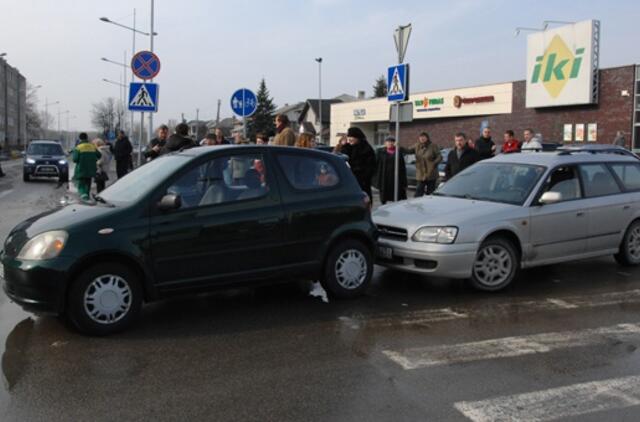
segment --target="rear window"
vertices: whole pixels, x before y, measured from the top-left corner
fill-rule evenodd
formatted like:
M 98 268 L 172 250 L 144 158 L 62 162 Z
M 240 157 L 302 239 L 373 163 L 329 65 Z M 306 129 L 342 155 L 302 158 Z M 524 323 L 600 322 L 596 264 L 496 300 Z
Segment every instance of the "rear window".
M 615 173 L 622 182 L 626 190 L 640 190 L 640 164 L 630 163 L 625 164 L 615 164 L 611 165 L 611 167 Z
M 619 193 L 620 189 L 613 176 L 605 165 L 601 164 L 584 164 L 579 166 L 580 171 L 583 182 L 585 197 L 595 197 L 609 195 Z
M 59 144 L 35 144 L 31 143 L 27 151 L 27 154 L 32 155 L 58 155 L 56 156 L 64 155 L 62 148 Z
M 337 186 L 340 181 L 338 174 L 334 166 L 329 161 L 322 158 L 304 156 L 296 154 L 278 154 L 278 161 L 286 176 L 288 181 L 295 188 L 301 190 L 317 190 Z

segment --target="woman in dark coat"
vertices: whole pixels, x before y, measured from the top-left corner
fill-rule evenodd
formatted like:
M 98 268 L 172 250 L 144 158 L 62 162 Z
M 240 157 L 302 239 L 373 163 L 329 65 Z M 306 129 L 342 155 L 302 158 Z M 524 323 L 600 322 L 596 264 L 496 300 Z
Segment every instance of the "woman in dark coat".
M 369 197 L 372 201 L 372 196 L 371 185 L 373 176 L 376 169 L 376 158 L 374 150 L 367 141 L 365 136 L 361 129 L 354 127 L 348 128 L 347 136 L 348 144 L 344 146 L 342 153 L 346 154 L 349 158 L 349 165 L 361 188 Z
M 378 150 L 377 157 L 377 171 L 376 184 L 379 190 L 380 199 L 382 204 L 394 201 L 395 173 L 395 165 L 396 143 L 395 138 L 389 137 L 385 139 L 385 147 Z M 403 200 L 407 198 L 406 193 L 407 184 L 406 169 L 403 153 L 400 150 L 399 165 L 399 190 L 398 199 Z

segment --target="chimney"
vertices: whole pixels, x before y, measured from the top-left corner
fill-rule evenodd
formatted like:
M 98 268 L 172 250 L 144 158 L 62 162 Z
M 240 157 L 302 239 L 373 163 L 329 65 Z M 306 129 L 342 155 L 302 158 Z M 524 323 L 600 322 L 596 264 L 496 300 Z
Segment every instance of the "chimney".
M 361 90 L 358 90 L 356 94 L 357 100 L 364 100 L 366 96 L 366 95 L 365 91 Z

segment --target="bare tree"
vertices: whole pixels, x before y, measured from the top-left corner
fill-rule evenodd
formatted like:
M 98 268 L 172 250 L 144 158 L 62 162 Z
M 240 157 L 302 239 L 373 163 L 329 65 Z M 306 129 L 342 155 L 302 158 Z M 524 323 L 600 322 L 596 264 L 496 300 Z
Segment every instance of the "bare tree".
M 122 119 L 123 112 L 122 108 L 114 98 L 110 97 L 104 99 L 100 102 L 93 104 L 91 114 L 91 123 L 103 136 L 108 137 L 109 132 L 117 130 L 120 126 Z
M 34 139 L 43 136 L 43 122 L 42 117 L 37 110 L 37 104 L 38 102 L 36 90 L 33 85 L 29 84 L 28 83 L 26 100 L 25 117 L 27 133 L 27 139 Z

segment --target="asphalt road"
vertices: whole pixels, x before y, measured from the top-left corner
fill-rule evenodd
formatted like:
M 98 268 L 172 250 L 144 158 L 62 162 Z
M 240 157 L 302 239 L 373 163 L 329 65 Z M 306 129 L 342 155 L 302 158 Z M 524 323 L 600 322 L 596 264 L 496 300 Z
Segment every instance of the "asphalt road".
M 378 270 L 370 294 L 356 301 L 325 301 L 310 295 L 309 283 L 236 291 L 173 300 L 145 306 L 139 323 L 126 333 L 108 338 L 85 338 L 70 331 L 55 318 L 27 315 L 0 293 L 0 347 L 3 383 L 0 387 L 0 421 L 269 420 L 341 421 L 540 420 L 561 419 L 587 421 L 640 420 L 640 269 L 619 268 L 611 258 L 527 270 L 514 287 L 500 294 L 480 294 L 458 281 L 429 279 Z M 12 177 L 0 179 L 0 239 L 4 239 L 11 227 L 26 217 L 52 206 L 64 193 L 53 181 L 24 185 L 14 164 L 2 164 Z

